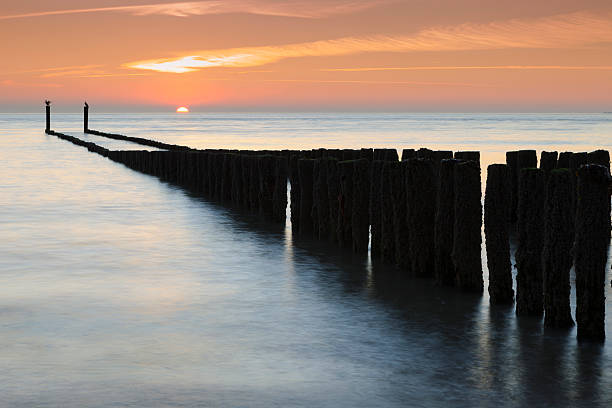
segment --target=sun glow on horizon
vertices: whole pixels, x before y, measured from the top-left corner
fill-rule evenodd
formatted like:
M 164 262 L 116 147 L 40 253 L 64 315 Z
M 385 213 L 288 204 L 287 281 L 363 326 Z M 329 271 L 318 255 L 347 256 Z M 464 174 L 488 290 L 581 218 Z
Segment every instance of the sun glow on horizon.
M 178 113 L 188 113 L 190 112 L 188 108 L 183 106 L 176 109 L 177 114 Z

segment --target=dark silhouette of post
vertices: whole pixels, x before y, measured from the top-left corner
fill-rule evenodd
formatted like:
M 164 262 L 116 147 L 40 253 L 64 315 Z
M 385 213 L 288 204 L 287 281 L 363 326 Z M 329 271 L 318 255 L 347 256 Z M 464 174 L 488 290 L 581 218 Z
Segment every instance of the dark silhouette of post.
M 493 164 L 488 167 L 484 208 L 484 224 L 487 254 L 487 262 L 489 270 L 489 287 L 490 301 L 494 304 L 511 304 L 514 300 L 514 292 L 512 286 L 512 277 L 510 257 L 509 236 L 511 201 L 510 168 L 504 164 Z
M 434 227 L 436 203 L 436 184 L 434 165 L 431 159 L 417 159 L 406 160 L 406 193 L 407 211 L 408 249 L 411 266 L 411 274 L 417 277 L 434 278 Z
M 520 169 L 518 196 L 518 235 L 519 243 L 515 258 L 517 270 L 516 314 L 520 316 L 540 316 L 543 312 L 543 291 L 542 256 L 544 233 L 544 213 L 545 187 L 543 170 L 531 167 Z
M 314 227 L 312 219 L 313 197 L 313 180 L 314 160 L 310 159 L 298 159 L 298 172 L 300 188 L 301 188 L 300 197 L 299 232 L 300 236 L 312 239 L 314 232 Z
M 45 131 L 46 133 L 50 133 L 51 130 L 50 125 L 51 121 L 50 114 L 51 114 L 50 107 L 51 101 L 47 100 L 45 100 L 46 110 L 46 126 Z
M 84 105 L 84 133 L 87 133 L 89 130 L 88 124 L 88 120 L 89 106 L 87 102 L 85 102 Z
M 547 176 L 553 169 L 557 168 L 558 152 L 556 151 L 548 152 L 550 151 L 542 151 L 540 158 L 540 169 L 544 170 Z
M 410 271 L 409 242 L 409 230 L 407 222 L 407 212 L 406 189 L 405 175 L 406 171 L 406 162 L 390 162 L 390 171 L 389 175 L 391 179 L 391 186 L 392 206 L 394 223 L 395 245 L 395 263 L 402 271 Z
M 455 169 L 459 161 L 454 159 L 448 159 L 441 162 L 437 188 L 438 194 L 434 228 L 435 246 L 435 280 L 438 285 L 455 286 L 456 282 L 456 276 L 455 267 L 452 258 L 455 216 L 454 209 L 455 204 L 454 199 Z
M 369 210 L 371 234 L 371 255 L 372 259 L 376 259 L 380 258 L 381 251 L 382 231 L 382 202 L 381 198 L 382 194 L 382 174 L 384 162 L 383 160 L 375 159 L 372 163 L 371 167 L 370 186 L 370 199 Z
M 456 283 L 461 290 L 479 293 L 483 292 L 483 277 L 481 259 L 481 246 L 482 242 L 481 231 L 482 224 L 481 185 L 480 168 L 478 162 L 470 160 L 465 162 L 458 163 L 455 168 L 454 181 L 454 232 L 452 256 L 453 262 L 456 269 Z
M 576 311 L 577 335 L 579 340 L 584 339 L 603 341 L 605 337 L 605 293 L 604 288 L 606 272 L 606 265 L 609 240 L 609 229 L 610 215 L 608 207 L 610 200 L 608 193 L 609 181 L 608 171 L 604 166 L 592 164 L 579 167 L 577 176 L 578 185 L 574 255 L 574 261 L 576 277 Z
M 570 309 L 570 270 L 573 262 L 571 253 L 574 237 L 573 223 L 566 221 L 573 216 L 571 204 L 568 198 L 571 196 L 572 188 L 571 174 L 569 169 L 555 169 L 550 172 L 547 188 L 547 193 L 545 217 L 544 242 L 542 262 L 544 291 L 545 326 L 555 328 L 566 328 L 574 325 Z

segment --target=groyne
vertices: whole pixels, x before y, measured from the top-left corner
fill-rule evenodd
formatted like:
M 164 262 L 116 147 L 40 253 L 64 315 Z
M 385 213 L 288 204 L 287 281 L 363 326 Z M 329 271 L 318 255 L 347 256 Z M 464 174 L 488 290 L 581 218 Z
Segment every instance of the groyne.
M 46 133 L 82 147 L 136 171 L 151 175 L 228 206 L 244 209 L 278 224 L 285 224 L 288 204 L 291 212 L 291 228 L 295 239 L 319 240 L 363 256 L 369 253 L 373 261 L 394 265 L 401 275 L 434 280 L 438 285 L 455 286 L 464 291 L 480 293 L 485 289 L 481 258 L 483 217 L 480 153 L 405 149 L 399 159 L 396 149 L 331 149 L 259 151 L 222 149 L 197 149 L 145 139 L 91 130 L 85 125 L 88 134 L 134 143 L 161 150 L 109 150 L 95 143 L 48 129 Z M 484 221 L 489 279 L 488 293 L 492 304 L 513 304 L 510 234 L 513 225 L 518 230 L 516 315 L 545 316 L 546 327 L 568 327 L 572 325 L 569 300 L 569 272 L 573 263 L 576 270 L 577 307 L 576 320 L 580 339 L 603 340 L 605 269 L 610 238 L 609 153 L 602 150 L 589 153 L 542 153 L 539 169 L 535 150 L 523 150 L 507 153 L 507 163 L 489 165 L 484 202 Z

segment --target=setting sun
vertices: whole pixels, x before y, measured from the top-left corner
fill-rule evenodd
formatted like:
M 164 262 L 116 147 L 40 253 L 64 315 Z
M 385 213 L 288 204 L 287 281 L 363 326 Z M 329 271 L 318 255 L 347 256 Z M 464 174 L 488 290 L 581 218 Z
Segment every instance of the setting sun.
M 179 113 L 189 113 L 189 109 L 186 107 L 180 107 L 176 109 L 176 112 Z

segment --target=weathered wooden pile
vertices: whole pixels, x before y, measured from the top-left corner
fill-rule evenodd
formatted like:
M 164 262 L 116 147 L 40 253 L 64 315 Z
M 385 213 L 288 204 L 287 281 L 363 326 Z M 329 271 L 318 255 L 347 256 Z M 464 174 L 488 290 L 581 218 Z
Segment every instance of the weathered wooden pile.
M 398 271 L 407 276 L 435 279 L 436 283 L 478 293 L 484 291 L 481 258 L 483 217 L 480 160 L 480 153 L 405 149 L 399 161 L 396 149 L 330 149 L 269 151 L 201 150 L 85 129 L 88 133 L 165 149 L 161 151 L 112 151 L 74 137 L 51 131 L 46 132 L 77 144 L 136 170 L 182 186 L 211 199 L 258 213 L 275 222 L 285 223 L 288 181 L 290 185 L 291 224 L 294 237 L 324 241 L 360 254 L 370 253 L 374 261 L 396 265 Z M 520 316 L 545 316 L 545 326 L 561 328 L 573 325 L 569 302 L 570 287 L 569 273 L 573 264 L 576 272 L 578 338 L 604 339 L 604 286 L 607 249 L 610 241 L 609 154 L 603 150 L 587 153 L 542 152 L 539 166 L 535 150 L 507 152 L 507 163 L 489 165 L 484 204 L 484 221 L 491 304 L 513 304 L 514 296 L 509 236 L 514 227 L 518 233 L 518 248 L 516 254 L 516 313 Z
M 538 169 L 536 152 L 530 149 L 516 152 L 507 152 L 507 165 L 497 164 L 489 166 L 485 199 L 485 229 L 489 278 L 489 291 L 492 303 L 512 303 L 513 297 L 511 269 L 508 246 L 510 221 L 515 221 L 518 234 L 518 247 L 515 256 L 517 273 L 516 280 L 516 313 L 520 316 L 544 316 L 545 327 L 566 328 L 574 325 L 570 308 L 570 270 L 574 265 L 576 277 L 576 316 L 579 339 L 603 340 L 605 336 L 604 322 L 605 304 L 604 287 L 610 235 L 610 152 L 599 150 L 589 153 L 555 152 L 542 152 Z

